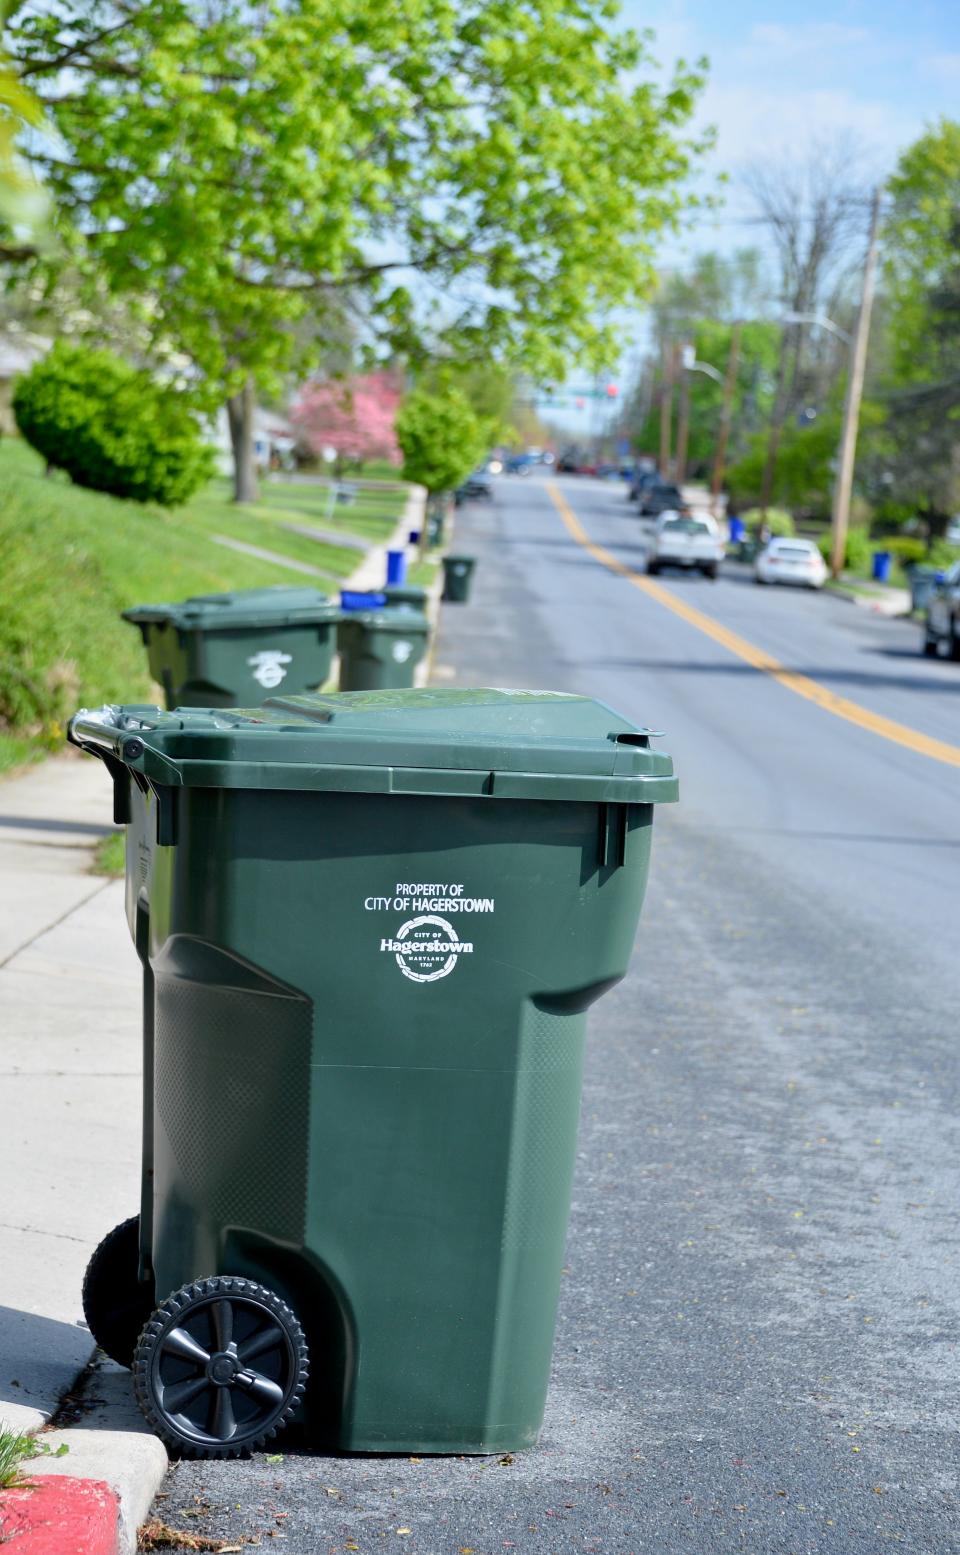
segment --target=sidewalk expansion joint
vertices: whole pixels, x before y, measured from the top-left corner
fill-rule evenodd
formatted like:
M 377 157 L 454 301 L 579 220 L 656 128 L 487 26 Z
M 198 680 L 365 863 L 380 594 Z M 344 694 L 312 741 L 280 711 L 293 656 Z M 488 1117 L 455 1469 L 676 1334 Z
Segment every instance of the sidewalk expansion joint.
M 74 914 L 109 886 L 116 882 L 109 878 L 102 881 L 86 896 L 72 906 L 51 922 L 47 924 L 31 937 L 8 954 L 0 963 L 0 971 L 8 966 L 16 957 L 39 941 L 47 934 L 65 922 Z

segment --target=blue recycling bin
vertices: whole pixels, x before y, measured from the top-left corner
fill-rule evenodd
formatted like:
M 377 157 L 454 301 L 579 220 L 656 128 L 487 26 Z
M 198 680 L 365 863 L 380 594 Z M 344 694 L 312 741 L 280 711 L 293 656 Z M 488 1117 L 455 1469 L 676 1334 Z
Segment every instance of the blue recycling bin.
M 872 564 L 872 576 L 874 580 L 883 583 L 889 581 L 892 563 L 892 556 L 890 552 L 879 550 L 873 553 Z
M 406 551 L 401 549 L 387 551 L 387 574 L 386 581 L 387 585 L 401 585 L 406 581 L 407 563 Z

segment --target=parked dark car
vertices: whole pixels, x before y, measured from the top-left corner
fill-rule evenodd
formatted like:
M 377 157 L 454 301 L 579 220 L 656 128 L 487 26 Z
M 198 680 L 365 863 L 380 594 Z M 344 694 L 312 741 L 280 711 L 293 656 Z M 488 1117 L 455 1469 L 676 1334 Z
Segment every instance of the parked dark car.
M 923 647 L 924 653 L 930 657 L 941 656 L 960 661 L 960 562 L 954 564 L 934 589 L 928 602 Z
M 492 500 L 493 494 L 493 487 L 490 475 L 484 470 L 478 470 L 468 476 L 455 493 L 455 500 L 458 505 L 462 502 L 468 500 Z
M 628 496 L 630 500 L 639 500 L 645 492 L 654 486 L 662 483 L 662 478 L 656 467 L 643 467 L 636 470 L 629 481 Z
M 685 505 L 681 491 L 676 485 L 662 483 L 649 486 L 640 494 L 639 507 L 641 515 L 656 517 L 666 511 L 673 510 L 682 511 Z

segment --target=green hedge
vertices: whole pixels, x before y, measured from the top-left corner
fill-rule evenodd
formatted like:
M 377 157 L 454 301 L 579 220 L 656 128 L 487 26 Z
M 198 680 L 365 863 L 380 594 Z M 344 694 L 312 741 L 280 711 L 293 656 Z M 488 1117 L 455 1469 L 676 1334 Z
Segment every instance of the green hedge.
M 874 548 L 870 543 L 868 531 L 864 528 L 853 526 L 848 531 L 846 541 L 844 568 L 857 573 L 868 574 L 871 569 Z M 828 532 L 818 540 L 818 546 L 825 561 L 829 564 L 831 559 L 832 535 Z
M 927 547 L 924 541 L 913 536 L 886 536 L 874 542 L 874 550 L 888 552 L 904 566 L 925 562 L 927 558 Z
M 21 434 L 51 466 L 65 471 L 76 485 L 139 502 L 155 502 L 170 508 L 188 501 L 213 474 L 213 452 L 202 443 L 197 422 L 184 396 L 155 382 L 148 373 L 134 368 L 112 353 L 62 341 L 17 382 L 11 405 Z

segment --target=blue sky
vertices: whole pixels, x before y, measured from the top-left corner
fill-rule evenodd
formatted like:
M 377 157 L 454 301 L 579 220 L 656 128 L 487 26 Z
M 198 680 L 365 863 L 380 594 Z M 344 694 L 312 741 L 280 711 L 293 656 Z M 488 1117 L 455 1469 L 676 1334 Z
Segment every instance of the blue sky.
M 710 59 L 709 78 L 697 121 L 717 127 L 717 148 L 710 165 L 732 178 L 726 196 L 726 220 L 720 216 L 710 246 L 725 247 L 744 241 L 735 218 L 747 209 L 737 182 L 737 170 L 752 159 L 803 152 L 813 139 L 839 132 L 853 136 L 862 148 L 865 175 L 880 179 L 894 165 L 897 153 L 939 115 L 960 116 L 960 4 L 955 0 L 834 0 L 807 0 L 802 4 L 763 4 L 748 0 L 625 0 L 622 19 L 633 27 L 655 29 L 654 54 L 665 67 L 679 56 L 691 61 L 705 54 Z
M 761 231 L 743 221 L 752 208 L 737 175 L 749 162 L 803 156 L 812 144 L 839 134 L 853 139 L 861 153 L 860 168 L 864 181 L 881 181 L 896 163 L 898 153 L 941 115 L 960 119 L 960 0 L 804 0 L 794 4 L 760 3 L 756 0 L 622 0 L 622 20 L 629 27 L 654 29 L 653 56 L 666 71 L 679 57 L 691 62 L 706 54 L 709 60 L 708 80 L 695 123 L 715 126 L 717 142 L 706 169 L 709 182 L 726 173 L 722 208 L 714 214 L 699 214 L 694 228 L 663 244 L 663 263 L 682 266 L 692 251 L 707 248 L 723 250 L 764 242 Z M 624 359 L 614 373 L 624 383 L 645 328 L 640 319 L 626 330 Z M 554 418 L 573 432 L 587 433 L 597 422 L 597 412 L 588 406 L 579 414 L 572 409 Z

